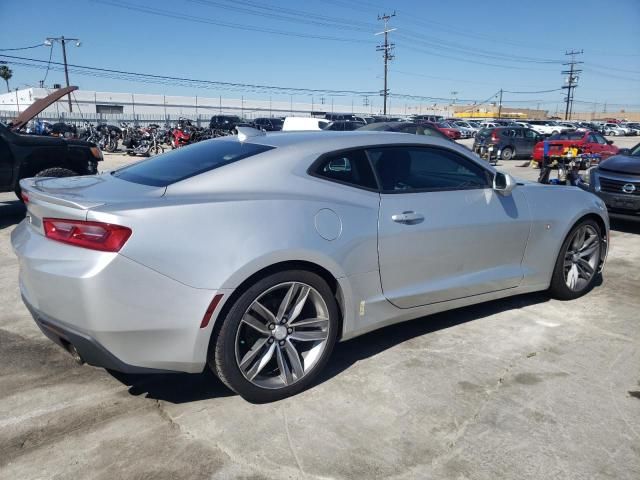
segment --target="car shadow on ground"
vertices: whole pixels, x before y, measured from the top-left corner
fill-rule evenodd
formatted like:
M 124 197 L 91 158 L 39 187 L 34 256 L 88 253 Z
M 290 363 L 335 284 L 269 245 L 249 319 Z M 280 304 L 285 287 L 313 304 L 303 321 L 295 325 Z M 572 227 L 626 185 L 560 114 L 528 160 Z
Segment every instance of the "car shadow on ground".
M 614 217 L 610 217 L 610 229 L 613 230 L 624 233 L 640 234 L 640 217 L 636 220 L 627 219 Z
M 26 210 L 24 204 L 18 200 L 13 201 L 0 201 L 0 229 L 19 223 L 24 218 Z
M 476 321 L 504 311 L 517 309 L 549 301 L 549 296 L 544 292 L 517 296 L 453 310 L 386 327 L 348 341 L 337 344 L 327 365 L 310 389 L 338 375 L 359 361 L 368 358 L 411 339 L 417 337 L 472 321 Z M 126 374 L 110 371 L 112 376 L 129 387 L 129 393 L 135 396 L 144 395 L 148 398 L 180 404 L 219 397 L 234 395 L 207 367 L 202 374 Z

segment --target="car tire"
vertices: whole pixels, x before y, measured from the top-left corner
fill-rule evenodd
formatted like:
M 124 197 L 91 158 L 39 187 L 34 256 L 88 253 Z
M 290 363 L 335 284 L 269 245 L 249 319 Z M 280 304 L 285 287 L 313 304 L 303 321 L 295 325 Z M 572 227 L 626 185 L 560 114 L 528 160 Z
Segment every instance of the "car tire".
M 507 161 L 512 160 L 514 157 L 514 152 L 512 148 L 511 147 L 507 147 L 502 150 L 501 155 L 501 159 Z
M 326 364 L 337 340 L 340 321 L 338 306 L 332 291 L 324 279 L 312 272 L 301 270 L 290 270 L 271 274 L 259 280 L 245 290 L 233 303 L 224 318 L 219 319 L 212 335 L 208 357 L 209 366 L 224 384 L 248 401 L 255 403 L 263 403 L 279 400 L 301 392 L 313 382 Z M 295 306 L 302 304 L 297 314 Z
M 72 176 L 76 176 L 78 174 L 70 169 L 59 167 L 55 167 L 53 168 L 49 168 L 41 171 L 36 174 L 35 177 L 59 177 L 59 178 Z
M 562 245 L 556 261 L 549 290 L 550 295 L 554 298 L 562 300 L 569 300 L 577 298 L 585 294 L 592 289 L 596 281 L 600 276 L 599 269 L 603 252 L 602 230 L 594 219 L 586 219 L 573 226 Z
M 556 135 L 560 133 L 559 132 L 554 130 L 553 132 L 552 130 L 552 135 Z

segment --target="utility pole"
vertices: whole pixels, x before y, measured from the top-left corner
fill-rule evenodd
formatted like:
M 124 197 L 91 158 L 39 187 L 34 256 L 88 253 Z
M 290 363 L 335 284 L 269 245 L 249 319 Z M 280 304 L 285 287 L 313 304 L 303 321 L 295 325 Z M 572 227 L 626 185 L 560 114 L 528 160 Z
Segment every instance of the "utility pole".
M 384 67 L 384 87 L 380 94 L 384 97 L 383 108 L 383 114 L 387 115 L 387 101 L 389 92 L 388 85 L 388 63 L 396 56 L 391 53 L 395 47 L 395 44 L 389 43 L 388 38 L 389 33 L 396 30 L 396 28 L 388 29 L 388 23 L 391 18 L 396 16 L 395 10 L 394 13 L 390 15 L 386 14 L 386 13 L 381 16 L 378 16 L 378 20 L 384 22 L 384 30 L 375 34 L 376 35 L 384 34 L 384 44 L 376 46 L 376 51 L 383 51 Z
M 501 118 L 502 104 L 503 89 L 500 89 L 499 94 L 499 100 L 498 115 L 498 119 L 500 119 Z
M 70 41 L 75 41 L 75 46 L 80 48 L 81 44 L 80 39 L 74 38 L 66 38 L 63 36 L 59 37 L 50 37 L 46 38 L 44 44 L 48 46 L 52 46 L 54 42 L 59 42 L 62 47 L 64 67 L 66 83 L 66 86 L 69 87 L 69 78 L 67 62 L 66 49 L 66 43 Z M 71 94 L 69 92 L 68 97 L 69 112 L 72 112 Z
M 565 120 L 570 120 L 573 104 L 574 90 L 577 86 L 578 78 L 579 80 L 578 74 L 582 72 L 582 70 L 576 69 L 575 66 L 584 62 L 574 60 L 577 55 L 583 54 L 583 50 L 577 51 L 573 50 L 569 52 L 565 52 L 565 55 L 570 56 L 572 60 L 562 65 L 569 66 L 569 70 L 563 70 L 561 73 L 568 76 L 565 80 L 566 85 L 562 85 L 562 89 L 567 89 L 565 115 Z

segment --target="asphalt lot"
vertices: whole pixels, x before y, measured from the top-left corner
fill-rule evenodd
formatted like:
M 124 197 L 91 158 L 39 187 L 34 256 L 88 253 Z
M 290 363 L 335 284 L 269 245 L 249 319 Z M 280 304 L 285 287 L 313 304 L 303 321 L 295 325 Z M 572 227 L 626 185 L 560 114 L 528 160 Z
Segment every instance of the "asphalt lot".
M 11 193 L 0 197 L 0 479 L 225 478 L 295 478 L 572 479 L 640 479 L 640 244 L 640 223 L 613 221 L 609 258 L 602 283 L 584 298 L 569 302 L 552 301 L 543 293 L 526 295 L 445 313 L 390 327 L 338 345 L 326 372 L 316 386 L 297 396 L 273 404 L 253 405 L 232 394 L 211 374 L 189 375 L 127 376 L 75 364 L 70 356 L 42 335 L 20 300 L 17 282 L 17 263 L 9 244 L 9 234 L 25 213 Z M 535 179 L 538 171 L 520 166 L 522 159 L 498 166 L 518 177 Z M 133 159 L 120 155 L 109 155 L 101 169 L 110 169 Z M 614 138 L 616 145 L 632 146 L 638 139 Z

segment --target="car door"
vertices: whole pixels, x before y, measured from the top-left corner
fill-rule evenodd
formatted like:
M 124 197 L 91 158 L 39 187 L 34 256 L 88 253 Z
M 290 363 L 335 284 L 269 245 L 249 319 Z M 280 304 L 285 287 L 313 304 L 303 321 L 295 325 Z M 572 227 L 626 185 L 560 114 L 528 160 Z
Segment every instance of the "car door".
M 493 174 L 469 158 L 446 148 L 426 146 L 396 146 L 392 147 L 371 148 L 367 151 L 382 189 L 380 205 L 378 246 L 381 283 L 386 298 L 399 308 L 408 308 L 517 287 L 523 278 L 522 260 L 530 229 L 530 215 L 524 193 L 516 188 L 511 195 L 504 196 L 491 189 Z

